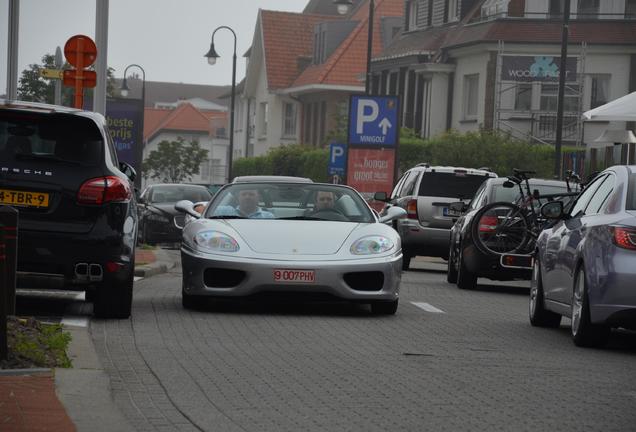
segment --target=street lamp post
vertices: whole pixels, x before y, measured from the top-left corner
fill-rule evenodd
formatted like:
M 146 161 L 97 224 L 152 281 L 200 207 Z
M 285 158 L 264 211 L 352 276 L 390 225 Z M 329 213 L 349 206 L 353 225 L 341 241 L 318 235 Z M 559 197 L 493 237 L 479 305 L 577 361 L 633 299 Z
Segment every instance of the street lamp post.
M 374 0 L 369 0 L 368 36 L 367 43 L 366 75 L 365 76 L 365 92 L 367 95 L 371 94 L 371 86 L 372 82 L 371 65 L 373 38 L 374 16 L 375 7 L 374 4 Z M 338 13 L 342 15 L 347 14 L 351 8 L 353 4 L 352 0 L 333 0 L 333 2 L 337 7 Z
M 564 109 L 564 99 L 566 80 L 566 75 L 568 44 L 569 24 L 570 14 L 570 0 L 565 0 L 564 4 L 562 26 L 562 33 L 561 52 L 559 76 L 559 84 L 558 91 L 556 129 L 555 152 L 555 157 L 554 176 L 559 179 L 563 177 L 561 176 L 562 166 L 562 141 Z
M 143 140 L 144 127 L 145 105 L 145 80 L 146 82 L 145 70 L 140 65 L 134 64 L 130 64 L 125 68 L 123 80 L 120 89 L 121 96 L 125 98 L 128 96 L 130 90 L 127 84 L 126 74 L 129 68 L 136 67 L 142 72 L 142 88 L 141 99 L 142 103 L 140 129 L 138 136 L 138 144 L 135 149 L 135 157 L 137 160 L 137 175 L 135 179 L 135 186 L 139 188 L 141 187 L 143 148 L 144 145 Z
M 228 169 L 227 171 L 228 175 L 228 184 L 232 179 L 232 165 L 234 146 L 234 122 L 235 100 L 236 74 L 236 50 L 237 40 L 236 33 L 229 26 L 218 26 L 212 34 L 210 48 L 204 56 L 208 59 L 208 63 L 213 66 L 216 62 L 216 59 L 220 57 L 217 53 L 214 46 L 214 37 L 217 31 L 221 29 L 225 29 L 230 31 L 234 38 L 233 60 L 232 67 L 231 103 L 230 112 L 229 148 Z

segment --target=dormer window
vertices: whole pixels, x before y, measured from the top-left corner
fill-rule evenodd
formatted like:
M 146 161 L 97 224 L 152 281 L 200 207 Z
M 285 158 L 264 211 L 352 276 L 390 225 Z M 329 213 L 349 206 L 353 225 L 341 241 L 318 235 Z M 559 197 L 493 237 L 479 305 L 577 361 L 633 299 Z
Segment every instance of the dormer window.
M 447 9 L 446 22 L 453 22 L 458 20 L 458 0 L 448 0 L 447 5 Z
M 483 4 L 481 9 L 481 13 L 482 17 L 495 17 L 499 16 L 506 17 L 508 10 L 508 5 L 511 0 L 486 0 Z
M 417 22 L 418 4 L 417 0 L 408 0 L 407 4 L 406 13 L 406 31 L 412 31 L 417 29 Z

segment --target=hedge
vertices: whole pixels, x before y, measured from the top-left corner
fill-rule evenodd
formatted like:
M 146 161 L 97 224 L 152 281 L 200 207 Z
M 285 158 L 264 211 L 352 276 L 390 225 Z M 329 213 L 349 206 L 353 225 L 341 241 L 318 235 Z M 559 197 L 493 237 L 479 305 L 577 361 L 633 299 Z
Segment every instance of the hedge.
M 537 177 L 551 178 L 554 168 L 554 149 L 551 145 L 534 144 L 517 140 L 503 133 L 490 131 L 478 131 L 461 134 L 454 131 L 426 140 L 416 137 L 410 130 L 402 130 L 398 152 L 400 174 L 418 163 L 428 162 L 433 165 L 459 166 L 473 168 L 488 167 L 499 175 L 509 175 L 513 168 L 537 171 Z M 315 181 L 327 182 L 328 149 L 297 145 L 290 145 L 273 148 L 264 156 L 240 159 L 233 163 L 233 175 L 285 175 L 309 177 Z M 581 148 L 563 148 L 564 153 L 584 152 Z

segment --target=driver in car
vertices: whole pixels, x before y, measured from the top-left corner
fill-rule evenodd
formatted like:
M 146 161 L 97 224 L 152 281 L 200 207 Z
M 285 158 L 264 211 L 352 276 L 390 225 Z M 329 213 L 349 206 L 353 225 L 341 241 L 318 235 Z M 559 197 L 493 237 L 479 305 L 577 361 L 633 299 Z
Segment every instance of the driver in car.
M 335 210 L 335 200 L 334 193 L 329 191 L 317 191 L 315 199 L 314 212 L 324 211 Z

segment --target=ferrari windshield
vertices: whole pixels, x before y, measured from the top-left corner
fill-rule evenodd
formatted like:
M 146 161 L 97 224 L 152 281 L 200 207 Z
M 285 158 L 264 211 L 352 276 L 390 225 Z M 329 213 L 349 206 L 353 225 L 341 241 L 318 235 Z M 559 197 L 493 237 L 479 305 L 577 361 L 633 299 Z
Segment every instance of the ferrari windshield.
M 370 223 L 377 221 L 367 205 L 357 192 L 350 188 L 342 186 L 327 184 L 303 183 L 235 183 L 227 186 L 218 192 L 205 214 L 205 218 L 226 219 L 244 218 L 255 219 L 311 220 L 321 220 Z

